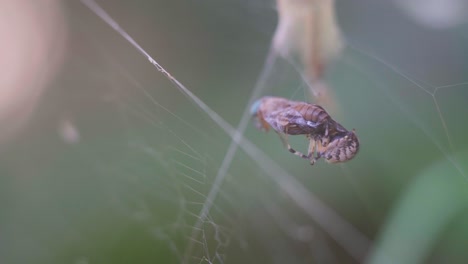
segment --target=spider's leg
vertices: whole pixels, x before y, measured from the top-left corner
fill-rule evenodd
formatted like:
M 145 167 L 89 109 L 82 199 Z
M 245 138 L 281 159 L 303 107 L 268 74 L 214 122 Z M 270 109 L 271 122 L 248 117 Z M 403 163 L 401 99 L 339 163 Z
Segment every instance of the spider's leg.
M 289 152 L 293 153 L 293 154 L 305 159 L 310 159 L 310 157 L 304 154 L 293 149 L 289 144 L 287 140 L 287 135 L 282 133 L 278 133 L 279 136 L 283 144 L 288 150 Z
M 310 136 L 310 133 L 307 137 L 309 141 L 308 155 L 307 155 L 309 159 L 311 165 L 314 165 L 316 160 L 317 160 L 314 156 L 315 151 L 316 153 L 316 142 L 314 138 Z
M 329 123 L 327 123 L 329 122 L 325 123 L 325 128 L 324 135 L 320 141 L 321 142 L 321 146 L 326 147 L 328 144 L 330 140 L 328 135 L 329 133 Z M 325 138 L 325 142 L 324 140 Z
M 323 148 L 323 145 L 321 140 L 319 140 L 318 142 L 317 140 L 317 144 L 320 146 L 316 146 L 316 155 L 314 159 L 317 160 L 321 158 L 321 152 Z

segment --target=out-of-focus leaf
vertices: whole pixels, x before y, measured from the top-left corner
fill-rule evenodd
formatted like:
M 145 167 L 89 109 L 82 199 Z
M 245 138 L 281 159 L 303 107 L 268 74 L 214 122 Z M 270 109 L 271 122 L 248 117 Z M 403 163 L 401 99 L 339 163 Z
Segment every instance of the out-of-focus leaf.
M 468 180 L 449 160 L 444 159 L 427 168 L 418 175 L 414 179 L 408 186 L 401 198 L 397 203 L 384 228 L 368 260 L 372 264 L 393 263 L 406 264 L 425 263 L 442 232 L 456 216 L 459 212 L 465 208 L 468 201 Z M 468 157 L 465 152 L 464 159 Z

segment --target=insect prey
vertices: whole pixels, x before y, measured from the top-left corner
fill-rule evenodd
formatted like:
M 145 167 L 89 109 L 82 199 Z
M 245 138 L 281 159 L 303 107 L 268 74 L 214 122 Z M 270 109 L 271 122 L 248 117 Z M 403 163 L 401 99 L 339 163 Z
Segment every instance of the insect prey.
M 354 130 L 350 131 L 346 130 L 342 125 L 332 119 L 330 115 L 321 106 L 304 102 L 292 101 L 284 98 L 267 96 L 261 98 L 254 103 L 251 108 L 251 114 L 255 117 L 257 128 L 266 132 L 271 128 L 278 134 L 285 147 L 292 153 L 298 156 L 309 160 L 312 166 L 318 159 L 323 158 L 329 163 L 334 163 L 345 162 L 352 159 L 357 153 L 359 149 L 359 142 Z M 309 141 L 309 145 L 307 155 L 293 149 L 289 144 L 287 139 L 288 135 L 305 135 Z

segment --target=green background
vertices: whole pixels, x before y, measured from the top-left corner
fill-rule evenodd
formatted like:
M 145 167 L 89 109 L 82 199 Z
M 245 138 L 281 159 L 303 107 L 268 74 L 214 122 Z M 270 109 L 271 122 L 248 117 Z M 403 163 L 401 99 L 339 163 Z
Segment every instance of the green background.
M 5 145 L 0 157 L 0 263 L 180 263 L 184 258 L 192 229 L 230 143 L 230 137 L 197 106 L 162 75 L 138 51 L 83 5 L 75 1 L 62 2 L 70 33 L 66 59 L 57 77 L 43 96 L 27 131 Z M 335 119 L 347 128 L 356 128 L 362 148 L 354 161 L 341 165 L 330 165 L 322 161 L 314 166 L 286 152 L 275 133 L 262 133 L 249 124 L 245 136 L 277 164 L 374 243 L 367 257 L 368 263 L 463 263 L 468 256 L 468 192 L 468 139 L 468 85 L 464 85 L 468 68 L 468 37 L 466 24 L 443 30 L 426 28 L 414 22 L 389 1 L 337 1 L 338 20 L 348 45 L 343 54 L 327 72 L 328 83 L 334 89 L 342 112 Z M 141 1 L 100 1 L 103 7 L 140 45 L 176 78 L 232 126 L 238 124 L 262 67 L 277 20 L 272 1 L 195 0 Z M 358 263 L 342 247 L 287 195 L 251 157 L 238 150 L 203 228 L 188 257 L 188 263 L 208 263 L 204 256 L 216 263 Z M 304 100 L 304 87 L 297 72 L 287 62 L 279 60 L 268 80 L 265 94 Z M 57 122 L 65 111 L 80 132 L 80 142 L 72 145 L 64 143 L 57 133 Z M 307 146 L 304 137 L 291 138 L 292 145 L 303 151 Z M 434 94 L 435 86 L 456 85 L 440 89 Z M 447 124 L 448 137 L 444 130 L 442 120 Z M 297 234 L 312 234 L 301 239 Z

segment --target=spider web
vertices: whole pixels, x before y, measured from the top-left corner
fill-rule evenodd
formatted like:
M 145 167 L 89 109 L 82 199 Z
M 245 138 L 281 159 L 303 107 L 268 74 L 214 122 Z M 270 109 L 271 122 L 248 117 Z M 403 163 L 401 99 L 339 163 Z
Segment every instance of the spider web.
M 398 198 L 404 186 L 421 170 L 438 160 L 447 160 L 467 184 L 466 163 L 461 154 L 466 150 L 468 83 L 463 78 L 463 59 L 467 37 L 458 32 L 426 32 L 422 39 L 448 34 L 448 41 L 465 43 L 438 61 L 428 65 L 413 48 L 401 52 L 407 55 L 413 52 L 416 59 L 404 60 L 404 55 L 392 57 L 391 50 L 363 44 L 367 37 L 349 37 L 346 51 L 329 72 L 329 85 L 336 92 L 341 111 L 335 118 L 347 128 L 355 128 L 363 147 L 356 159 L 343 165 L 331 165 L 320 162 L 313 167 L 285 151 L 274 133 L 263 134 L 255 129 L 248 113 L 251 102 L 264 95 L 276 95 L 304 101 L 307 88 L 296 67 L 268 50 L 275 19 L 271 3 L 256 1 L 192 2 L 178 1 L 149 5 L 146 1 L 97 4 L 90 0 L 70 4 L 71 58 L 57 84 L 59 88 L 49 91 L 38 114 L 40 123 L 57 121 L 58 132 L 45 137 L 52 146 L 50 157 L 26 192 L 31 194 L 18 203 L 30 215 L 43 215 L 32 225 L 20 221 L 23 232 L 15 233 L 14 250 L 4 254 L 10 262 L 71 263 L 361 263 L 372 249 L 393 204 Z M 18 230 L 12 226 L 24 215 L 13 211 L 3 230 Z M 341 10 L 352 23 L 353 9 L 342 4 Z M 305 138 L 290 138 L 293 146 L 305 145 Z M 440 47 L 428 44 L 423 53 Z M 31 253 L 27 256 L 16 253 L 26 248 Z M 344 28 L 352 36 L 359 36 L 359 32 Z M 238 17 L 243 11 L 250 16 L 244 19 Z M 407 32 L 424 32 L 420 27 Z M 247 40 L 236 40 L 238 35 Z

